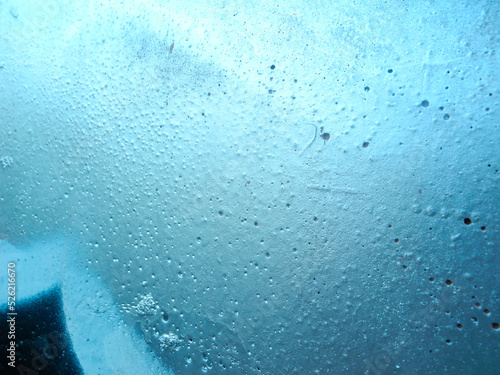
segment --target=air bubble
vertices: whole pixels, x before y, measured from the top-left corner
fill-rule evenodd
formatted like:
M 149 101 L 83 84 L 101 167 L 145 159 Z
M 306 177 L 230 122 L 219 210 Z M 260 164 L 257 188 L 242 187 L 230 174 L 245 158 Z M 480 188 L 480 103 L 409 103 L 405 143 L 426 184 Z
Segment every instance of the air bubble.
M 162 320 L 163 322 L 167 322 L 169 318 L 168 314 L 165 312 L 163 312 L 162 315 Z

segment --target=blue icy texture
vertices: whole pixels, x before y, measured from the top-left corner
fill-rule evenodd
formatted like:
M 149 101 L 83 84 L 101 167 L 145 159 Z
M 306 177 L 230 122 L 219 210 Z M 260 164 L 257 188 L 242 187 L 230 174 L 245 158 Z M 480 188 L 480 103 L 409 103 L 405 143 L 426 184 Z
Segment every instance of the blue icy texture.
M 265 374 L 354 373 L 468 374 L 489 373 L 500 367 L 498 347 L 499 296 L 499 211 L 498 18 L 500 2 L 486 0 L 447 2 L 285 2 L 236 2 L 227 3 L 171 1 L 115 2 L 50 0 L 42 3 L 3 1 L 0 10 L 0 157 L 10 157 L 8 166 L 0 169 L 0 235 L 15 244 L 25 244 L 58 234 L 70 238 L 91 273 L 107 286 L 125 321 L 180 375 L 196 372 Z M 141 298 L 150 294 L 157 305 L 151 315 L 137 314 Z M 161 350 L 161 335 L 177 335 L 179 350 Z

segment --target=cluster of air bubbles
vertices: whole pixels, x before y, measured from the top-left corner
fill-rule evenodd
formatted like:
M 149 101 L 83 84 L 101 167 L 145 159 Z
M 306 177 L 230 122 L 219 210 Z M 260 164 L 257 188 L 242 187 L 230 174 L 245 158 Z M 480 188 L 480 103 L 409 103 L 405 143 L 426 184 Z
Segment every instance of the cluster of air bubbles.
M 183 340 L 179 338 L 179 336 L 171 332 L 167 333 L 169 334 L 161 334 L 163 335 L 156 334 L 158 335 L 158 339 L 160 343 L 160 347 L 163 351 L 167 350 L 168 351 L 178 351 Z
M 131 312 L 141 316 L 154 315 L 158 307 L 158 303 L 154 299 L 151 293 L 145 295 L 140 295 L 140 300 L 136 305 L 126 304 L 121 304 L 121 310 L 125 312 Z
M 0 158 L 0 164 L 1 164 L 3 169 L 5 169 L 11 166 L 13 162 L 13 161 L 12 157 L 8 156 L 3 156 L 1 157 Z

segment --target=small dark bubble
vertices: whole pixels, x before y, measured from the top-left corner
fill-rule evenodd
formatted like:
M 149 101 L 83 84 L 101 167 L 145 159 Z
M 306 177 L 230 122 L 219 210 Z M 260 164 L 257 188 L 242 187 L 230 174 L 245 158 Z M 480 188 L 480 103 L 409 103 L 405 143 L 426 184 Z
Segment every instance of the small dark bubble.
M 484 110 L 489 111 L 491 109 L 488 107 Z
M 162 316 L 162 320 L 165 322 L 167 322 L 169 318 L 168 314 L 165 312 L 163 312 Z
M 396 238 L 394 241 L 395 243 L 399 243 L 399 239 Z
M 445 281 L 445 284 L 449 286 L 453 285 L 452 284 L 452 281 L 448 279 L 448 280 Z
M 481 228 L 482 231 L 485 231 L 486 229 L 485 225 L 484 227 L 483 225 Z
M 446 120 L 450 119 L 450 115 L 449 114 L 445 114 L 443 117 L 444 120 Z
M 493 329 L 498 330 L 500 327 L 499 323 L 494 322 L 493 324 L 492 322 L 492 327 Z
M 425 107 L 429 107 L 429 101 L 425 100 L 424 99 L 421 103 L 422 106 Z
M 258 222 L 254 222 L 254 225 L 257 226 L 258 226 Z
M 271 70 L 274 70 L 275 69 L 275 65 L 274 64 L 270 66 Z
M 464 328 L 463 327 L 461 324 L 457 324 L 457 328 L 460 329 Z
M 393 69 L 389 69 L 388 72 L 389 73 L 393 73 Z
M 370 92 L 370 87 L 366 86 L 365 88 L 364 86 L 364 90 L 368 92 L 369 90 Z
M 444 109 L 444 107 L 442 106 L 438 108 L 440 109 L 438 110 L 443 111 Z
M 368 147 L 370 143 L 368 142 L 363 142 L 362 146 L 363 148 L 367 148 Z
M 466 225 L 470 225 L 472 222 L 470 218 L 466 218 L 465 217 L 464 222 Z

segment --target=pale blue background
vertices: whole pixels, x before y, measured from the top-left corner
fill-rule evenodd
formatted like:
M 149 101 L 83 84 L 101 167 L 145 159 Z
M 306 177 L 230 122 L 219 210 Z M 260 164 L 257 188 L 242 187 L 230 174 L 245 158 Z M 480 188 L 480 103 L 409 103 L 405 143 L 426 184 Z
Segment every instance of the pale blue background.
M 101 283 L 128 326 L 177 374 L 211 373 L 216 374 L 495 374 L 500 367 L 499 332 L 491 326 L 500 320 L 499 286 L 499 114 L 499 1 L 340 1 L 333 2 L 94 1 L 0 1 L 0 156 L 6 162 L 0 168 L 0 237 L 18 247 L 20 268 L 30 260 L 21 253 L 53 238 L 65 238 L 64 262 L 53 262 L 58 274 L 70 279 L 78 277 L 66 265 L 81 258 L 80 272 Z M 177 350 L 161 350 L 159 336 L 173 332 L 183 341 Z M 150 293 L 156 304 L 151 315 L 141 315 L 135 307 Z

